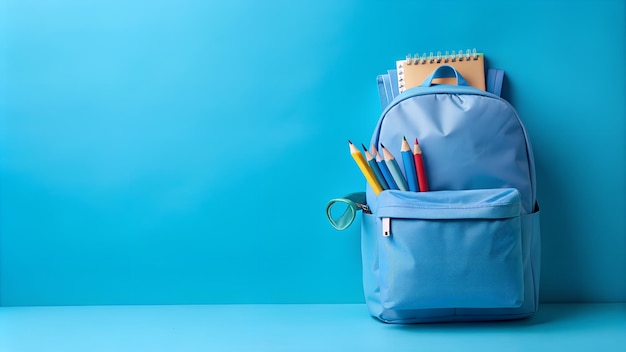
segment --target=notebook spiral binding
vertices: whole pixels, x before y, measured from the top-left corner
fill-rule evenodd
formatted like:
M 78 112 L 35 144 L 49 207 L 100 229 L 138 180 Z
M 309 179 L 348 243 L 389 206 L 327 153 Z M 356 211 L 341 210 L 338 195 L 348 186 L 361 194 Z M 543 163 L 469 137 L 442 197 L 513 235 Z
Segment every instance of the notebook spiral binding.
M 420 57 L 417 53 L 412 56 L 409 53 L 406 57 L 406 65 L 412 65 L 440 63 L 446 63 L 459 61 L 460 62 L 464 61 L 477 60 L 478 56 L 477 49 L 475 48 L 471 50 L 467 49 L 463 54 L 463 50 L 459 50 L 458 53 L 453 50 L 451 52 L 447 51 L 442 55 L 441 51 L 438 51 L 436 55 L 431 51 L 428 56 L 424 52 Z
M 430 71 L 430 66 L 453 65 L 471 85 L 483 90 L 485 90 L 484 66 L 484 54 L 480 53 L 475 48 L 465 50 L 453 51 L 445 51 L 444 55 L 440 50 L 435 54 L 431 51 L 428 56 L 425 52 L 420 56 L 419 54 L 407 55 L 405 60 L 398 60 L 396 63 L 398 88 L 398 92 L 401 93 L 407 89 L 419 85 Z

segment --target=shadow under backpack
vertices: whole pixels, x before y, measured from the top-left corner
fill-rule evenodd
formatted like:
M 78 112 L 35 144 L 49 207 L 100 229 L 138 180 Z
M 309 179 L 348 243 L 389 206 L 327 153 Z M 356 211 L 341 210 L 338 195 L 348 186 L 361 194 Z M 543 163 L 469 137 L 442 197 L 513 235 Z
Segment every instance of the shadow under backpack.
M 370 186 L 366 184 L 366 191 L 331 200 L 327 206 L 327 216 L 336 229 L 345 229 L 351 224 L 357 210 L 362 208 L 361 237 L 364 295 L 370 314 L 385 323 L 412 323 L 505 320 L 529 317 L 537 311 L 540 275 L 540 222 L 536 191 L 534 158 L 526 130 L 514 108 L 499 96 L 470 86 L 452 66 L 440 66 L 420 86 L 409 89 L 400 94 L 384 109 L 371 138 L 371 145 L 384 145 L 389 151 L 399 151 L 403 137 L 418 138 L 422 150 L 428 185 L 428 192 L 385 190 L 376 195 Z M 329 210 L 337 202 L 349 203 L 346 212 L 335 220 Z M 434 85 L 432 80 L 439 77 L 456 77 L 457 85 Z

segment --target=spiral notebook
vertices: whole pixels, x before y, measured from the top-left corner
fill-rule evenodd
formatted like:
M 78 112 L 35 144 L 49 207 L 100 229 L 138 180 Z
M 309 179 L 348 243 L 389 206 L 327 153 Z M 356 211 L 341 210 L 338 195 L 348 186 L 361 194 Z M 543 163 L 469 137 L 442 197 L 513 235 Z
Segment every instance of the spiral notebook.
M 461 51 L 442 54 L 438 51 L 436 55 L 431 52 L 428 56 L 425 53 L 420 56 L 416 54 L 412 58 L 409 54 L 405 60 L 398 60 L 396 64 L 398 81 L 398 90 L 401 94 L 404 90 L 421 85 L 425 78 L 433 72 L 438 67 L 444 65 L 452 65 L 463 76 L 471 86 L 478 88 L 482 90 L 486 90 L 485 77 L 485 69 L 484 54 L 476 52 L 476 48 L 472 51 L 468 50 L 464 53 Z M 456 78 L 438 78 L 432 81 L 438 84 L 456 84 Z

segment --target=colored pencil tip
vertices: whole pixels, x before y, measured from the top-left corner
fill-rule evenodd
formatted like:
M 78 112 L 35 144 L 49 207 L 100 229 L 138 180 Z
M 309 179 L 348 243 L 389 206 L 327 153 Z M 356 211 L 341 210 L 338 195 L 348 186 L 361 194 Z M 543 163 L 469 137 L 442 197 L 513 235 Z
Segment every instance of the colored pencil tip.
M 403 141 L 407 141 L 405 136 L 403 136 Z
M 384 145 L 381 143 L 380 144 L 381 148 L 386 149 Z
M 362 145 L 362 149 L 363 147 L 364 151 L 367 151 L 367 149 L 363 143 Z
M 417 137 L 415 140 L 415 144 L 419 144 L 418 141 Z

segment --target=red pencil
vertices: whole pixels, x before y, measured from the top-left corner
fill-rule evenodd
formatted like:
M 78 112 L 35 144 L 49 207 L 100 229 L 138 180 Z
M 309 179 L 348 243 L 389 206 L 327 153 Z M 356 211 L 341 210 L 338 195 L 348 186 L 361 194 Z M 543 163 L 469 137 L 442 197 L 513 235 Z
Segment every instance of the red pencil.
M 424 192 L 428 191 L 427 181 L 423 162 L 422 151 L 418 143 L 418 139 L 416 137 L 415 141 L 413 155 L 414 153 L 414 159 L 416 167 L 417 178 L 418 178 L 419 191 Z

